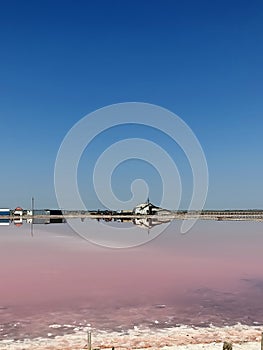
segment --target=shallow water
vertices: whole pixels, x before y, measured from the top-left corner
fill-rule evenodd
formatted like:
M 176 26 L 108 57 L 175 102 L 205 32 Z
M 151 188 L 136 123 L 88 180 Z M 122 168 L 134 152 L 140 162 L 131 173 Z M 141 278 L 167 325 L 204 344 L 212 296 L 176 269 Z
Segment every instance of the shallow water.
M 180 221 L 173 221 L 159 237 L 151 230 L 136 228 L 136 235 L 141 236 L 147 243 L 133 248 L 119 249 L 110 249 L 94 244 L 77 234 L 66 224 L 34 225 L 32 233 L 30 225 L 14 226 L 0 226 L 0 339 L 19 339 L 46 336 L 52 328 L 52 336 L 73 332 L 73 329 L 81 329 L 88 324 L 97 329 L 123 331 L 140 325 L 152 328 L 174 327 L 183 324 L 198 326 L 235 324 L 239 322 L 250 325 L 263 324 L 263 263 L 262 248 L 263 244 L 262 223 L 248 222 L 228 222 L 200 221 L 185 235 L 180 234 Z M 111 227 L 95 222 L 87 222 L 85 230 L 93 242 L 97 232 L 100 237 L 106 234 Z M 119 224 L 118 240 L 122 232 L 125 236 L 125 224 Z

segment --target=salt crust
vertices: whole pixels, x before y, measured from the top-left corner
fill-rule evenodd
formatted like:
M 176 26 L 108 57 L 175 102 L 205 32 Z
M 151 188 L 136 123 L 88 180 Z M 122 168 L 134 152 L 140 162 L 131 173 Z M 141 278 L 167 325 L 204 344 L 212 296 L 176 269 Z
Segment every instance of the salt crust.
M 170 350 L 199 350 L 203 349 L 210 350 L 222 350 L 222 342 L 229 341 L 233 343 L 233 350 L 259 350 L 263 327 L 237 324 L 236 326 L 222 327 L 217 327 L 211 326 L 206 328 L 202 328 L 183 326 L 171 328 L 157 329 L 149 329 L 136 327 L 128 331 L 118 332 L 112 332 L 100 331 L 92 329 L 92 348 L 110 349 L 114 346 L 116 350 L 121 349 L 146 349 L 153 350 L 157 349 Z M 52 328 L 60 327 L 57 325 L 50 325 L 50 331 L 45 338 L 26 339 L 21 341 L 15 341 L 11 339 L 7 339 L 0 341 L 0 349 L 7 350 L 80 350 L 85 349 L 88 328 L 82 331 L 76 330 L 74 334 L 52 337 Z

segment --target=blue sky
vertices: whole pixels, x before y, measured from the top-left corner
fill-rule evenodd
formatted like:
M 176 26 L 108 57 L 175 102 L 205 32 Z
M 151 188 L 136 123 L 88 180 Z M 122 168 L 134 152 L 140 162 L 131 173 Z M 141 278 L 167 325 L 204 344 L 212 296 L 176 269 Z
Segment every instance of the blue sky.
M 206 208 L 263 208 L 263 164 L 262 160 L 263 140 L 263 69 L 263 3 L 259 1 L 103 1 L 96 2 L 46 1 L 1 1 L 0 6 L 0 73 L 1 169 L 0 178 L 1 194 L 0 207 L 30 206 L 30 197 L 34 196 L 38 207 L 56 207 L 53 175 L 56 156 L 60 145 L 68 130 L 79 120 L 87 114 L 109 104 L 132 101 L 147 102 L 165 107 L 180 116 L 192 129 L 198 138 L 206 155 L 209 171 L 210 185 L 206 204 Z M 116 171 L 113 187 L 122 198 L 129 198 L 129 181 L 138 176 L 148 178 L 151 186 L 150 197 L 157 203 L 160 190 L 158 174 L 148 166 L 139 162 L 132 165 L 125 164 Z M 87 206 L 92 209 L 100 206 L 91 185 L 92 164 L 102 146 L 119 138 L 119 130 L 114 129 L 96 141 L 87 151 L 79 170 L 80 187 Z M 183 157 L 179 156 L 176 160 L 184 181 L 184 194 L 181 207 L 186 207 L 189 200 L 191 184 L 191 175 Z M 122 130 L 123 137 L 143 136 L 143 129 Z M 175 146 L 157 135 L 163 148 L 170 152 Z M 156 136 L 153 131 L 149 131 L 146 136 L 151 140 Z

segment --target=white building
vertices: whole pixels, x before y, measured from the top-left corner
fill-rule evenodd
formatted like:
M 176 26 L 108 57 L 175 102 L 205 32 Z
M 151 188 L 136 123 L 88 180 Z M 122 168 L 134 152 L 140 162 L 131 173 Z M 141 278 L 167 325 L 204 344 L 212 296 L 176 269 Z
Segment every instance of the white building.
M 162 209 L 160 208 L 155 206 L 151 203 L 149 201 L 145 203 L 142 203 L 138 205 L 133 209 L 133 213 L 136 215 L 155 215 L 159 209 L 160 210 Z
M 133 214 L 138 215 L 161 215 L 159 216 L 168 215 L 172 213 L 169 210 L 163 209 L 154 205 L 148 201 L 146 203 L 142 203 L 136 206 L 133 210 Z

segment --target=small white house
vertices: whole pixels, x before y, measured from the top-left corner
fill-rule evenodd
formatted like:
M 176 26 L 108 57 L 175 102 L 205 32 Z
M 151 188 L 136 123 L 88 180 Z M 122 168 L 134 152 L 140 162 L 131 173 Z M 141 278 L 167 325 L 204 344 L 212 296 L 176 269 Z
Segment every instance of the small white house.
M 160 208 L 155 206 L 151 203 L 149 202 L 145 202 L 147 203 L 142 203 L 138 205 L 133 209 L 133 213 L 136 215 L 152 215 L 156 214 L 157 211 L 161 209 Z
M 21 207 L 17 207 L 14 211 L 14 215 L 18 216 L 22 216 L 23 214 L 23 209 Z

